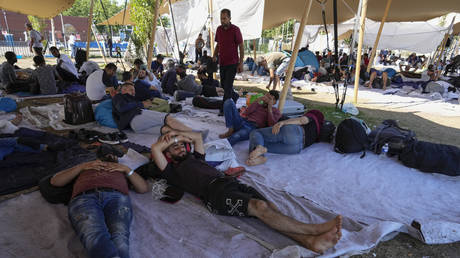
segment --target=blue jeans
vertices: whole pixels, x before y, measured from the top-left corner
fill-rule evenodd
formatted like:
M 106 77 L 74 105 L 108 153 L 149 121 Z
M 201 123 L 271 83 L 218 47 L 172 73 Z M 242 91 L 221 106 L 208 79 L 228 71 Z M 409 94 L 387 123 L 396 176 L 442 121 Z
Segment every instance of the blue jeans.
M 69 218 L 73 227 L 90 257 L 129 257 L 129 244 L 130 226 L 132 219 L 132 209 L 129 196 L 123 194 L 115 191 L 113 192 L 96 192 L 80 195 L 73 198 L 69 204 L 68 208 Z
M 296 125 L 286 125 L 281 127 L 280 132 L 276 135 L 272 133 L 272 127 L 263 128 L 255 130 L 251 132 L 250 137 L 249 152 L 255 149 L 257 145 L 261 145 L 267 148 L 268 152 L 272 153 L 283 154 L 294 154 L 298 153 L 302 150 L 304 145 L 304 141 L 303 137 L 304 133 L 302 126 Z
M 225 118 L 226 126 L 228 128 L 234 128 L 234 133 L 226 139 L 230 142 L 231 146 L 240 141 L 244 141 L 249 139 L 249 135 L 256 127 L 255 123 L 249 121 L 241 117 L 239 113 L 233 100 L 228 98 L 223 105 L 223 110 Z
M 254 63 L 253 67 L 252 68 L 252 74 L 254 75 L 257 70 L 257 74 L 261 76 L 268 75 L 268 73 L 263 66 L 260 66 Z

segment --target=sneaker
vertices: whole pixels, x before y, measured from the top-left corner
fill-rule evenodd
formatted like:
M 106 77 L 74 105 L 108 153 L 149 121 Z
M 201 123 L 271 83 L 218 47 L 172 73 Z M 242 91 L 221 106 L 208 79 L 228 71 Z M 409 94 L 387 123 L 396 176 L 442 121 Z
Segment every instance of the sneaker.
M 113 133 L 109 134 L 105 134 L 98 137 L 99 142 L 113 145 L 117 144 L 121 143 L 120 142 L 117 135 Z
M 117 136 L 120 143 L 124 143 L 128 142 L 128 138 L 126 134 L 122 132 L 119 132 L 114 134 L 118 135 Z

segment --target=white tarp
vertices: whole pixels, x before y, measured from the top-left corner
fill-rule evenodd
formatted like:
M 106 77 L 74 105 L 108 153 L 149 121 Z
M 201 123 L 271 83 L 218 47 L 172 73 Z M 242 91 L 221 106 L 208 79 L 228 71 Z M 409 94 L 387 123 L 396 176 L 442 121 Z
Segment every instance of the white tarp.
M 173 51 L 172 47 L 174 47 L 174 38 L 172 34 L 172 30 L 170 28 L 166 28 L 158 26 L 157 25 L 157 29 L 155 33 L 155 40 L 157 51 L 160 53 L 169 53 L 169 54 L 173 53 Z
M 301 42 L 300 44 L 300 48 L 305 47 L 308 43 L 310 51 L 322 51 L 327 48 L 327 36 L 323 31 L 324 25 L 307 25 L 304 30 Z M 353 28 L 353 24 L 338 24 L 338 34 L 340 35 L 344 33 Z M 333 38 L 334 40 L 333 32 L 333 25 L 328 25 L 327 27 L 329 35 L 329 48 L 333 50 Z M 295 22 L 294 29 L 294 36 L 293 40 L 295 41 L 299 30 L 300 24 Z
M 244 40 L 261 38 L 263 18 L 265 0 L 213 0 L 213 31 L 215 32 L 220 23 L 220 11 L 225 8 L 230 9 L 232 17 L 231 21 L 240 28 Z M 208 0 L 191 0 L 187 1 L 180 1 L 172 4 L 172 8 L 174 16 L 178 40 L 181 41 L 186 40 L 189 45 L 193 45 L 198 35 L 202 30 L 204 26 L 209 24 L 208 17 Z M 173 39 L 175 40 L 174 34 Z
M 384 25 L 377 49 L 389 49 L 413 51 L 419 53 L 429 53 L 435 50 L 436 48 L 441 42 L 448 28 L 433 25 L 427 22 L 389 22 L 384 24 Z M 380 23 L 367 19 L 366 22 L 366 27 L 364 37 L 364 45 L 373 46 L 379 29 Z

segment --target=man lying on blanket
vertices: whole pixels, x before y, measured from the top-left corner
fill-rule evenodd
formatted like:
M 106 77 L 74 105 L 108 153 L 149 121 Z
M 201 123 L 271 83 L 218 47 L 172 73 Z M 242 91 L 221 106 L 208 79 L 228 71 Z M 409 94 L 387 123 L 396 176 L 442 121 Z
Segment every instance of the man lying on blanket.
M 233 177 L 226 177 L 216 169 L 205 162 L 205 155 L 202 137 L 200 133 L 192 132 L 181 132 L 172 130 L 159 138 L 157 142 L 153 144 L 151 150 L 154 161 L 158 168 L 154 173 L 167 180 L 169 184 L 180 188 L 202 199 L 209 210 L 214 213 L 221 215 L 246 216 L 255 216 L 271 227 L 297 241 L 303 246 L 316 252 L 321 253 L 334 246 L 341 237 L 341 215 L 322 224 L 306 224 L 281 214 L 275 205 L 267 200 L 253 188 L 243 184 Z M 194 153 L 187 153 L 185 143 L 194 144 Z M 169 164 L 167 159 L 173 160 Z
M 68 205 L 68 215 L 73 227 L 90 257 L 129 257 L 129 244 L 130 226 L 132 219 L 132 209 L 128 192 L 128 184 L 131 184 L 136 192 L 143 193 L 148 192 L 148 185 L 144 179 L 128 167 L 118 163 L 118 157 L 123 155 L 109 145 L 102 145 L 98 150 L 98 160 L 84 163 L 60 172 L 53 176 L 50 181 L 53 186 L 62 187 L 75 180 L 71 200 Z

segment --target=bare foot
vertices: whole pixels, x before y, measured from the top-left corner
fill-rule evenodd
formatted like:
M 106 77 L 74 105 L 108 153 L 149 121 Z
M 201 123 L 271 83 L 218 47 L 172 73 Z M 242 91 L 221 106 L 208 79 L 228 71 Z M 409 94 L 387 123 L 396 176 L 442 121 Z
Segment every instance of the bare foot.
M 257 145 L 255 149 L 249 154 L 249 159 L 254 159 L 262 155 L 267 152 L 267 148 L 265 148 L 265 147 L 261 145 Z
M 260 156 L 254 159 L 249 159 L 245 162 L 246 164 L 246 165 L 250 166 L 254 166 L 262 164 L 266 162 L 267 160 L 267 158 L 263 156 Z
M 326 232 L 335 227 L 337 227 L 338 231 L 341 231 L 342 225 L 342 218 L 340 214 L 333 219 L 324 223 L 316 225 L 315 230 L 316 231 L 314 235 L 318 235 Z
M 233 133 L 234 132 L 233 128 L 229 128 L 227 132 L 223 134 L 220 134 L 219 137 L 220 138 L 222 139 L 230 137 Z
M 19 124 L 22 120 L 22 115 L 21 113 L 17 113 L 15 118 L 13 120 L 9 121 L 16 126 L 19 125 Z
M 321 254 L 325 252 L 327 250 L 335 246 L 339 240 L 341 235 L 341 234 L 340 230 L 339 232 L 336 226 L 330 230 L 320 235 L 313 237 L 311 243 L 303 243 L 301 244 L 306 244 L 305 246 L 309 249 L 313 251 Z

